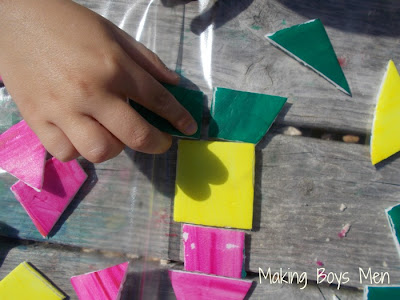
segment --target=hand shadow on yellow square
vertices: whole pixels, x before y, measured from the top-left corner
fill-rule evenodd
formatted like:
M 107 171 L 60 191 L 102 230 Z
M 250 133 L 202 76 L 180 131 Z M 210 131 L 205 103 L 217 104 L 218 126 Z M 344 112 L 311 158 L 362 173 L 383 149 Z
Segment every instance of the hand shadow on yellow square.
M 209 143 L 205 143 L 194 142 L 193 148 L 193 152 L 183 151 L 182 152 L 178 151 L 177 174 L 176 179 L 176 183 L 187 196 L 195 200 L 203 201 L 208 199 L 211 195 L 211 185 L 223 185 L 228 179 L 228 170 L 222 161 L 212 152 L 208 148 Z

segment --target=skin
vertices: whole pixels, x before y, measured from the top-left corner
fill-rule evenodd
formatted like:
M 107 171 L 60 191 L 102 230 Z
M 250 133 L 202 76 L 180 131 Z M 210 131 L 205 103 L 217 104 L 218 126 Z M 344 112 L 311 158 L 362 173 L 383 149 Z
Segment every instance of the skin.
M 68 161 L 81 155 L 92 162 L 97 163 L 107 160 L 119 154 L 125 145 L 138 151 L 155 154 L 164 152 L 171 146 L 171 136 L 160 131 L 148 123 L 127 104 L 127 98 L 131 98 L 166 119 L 181 132 L 190 135 L 197 131 L 197 125 L 191 116 L 160 83 L 178 84 L 179 76 L 168 69 L 156 55 L 112 23 L 88 9 L 68 0 L 0 0 L 0 11 L 5 11 L 0 20 L 0 68 L 3 81 L 25 120 L 37 135 L 47 150 L 59 160 Z

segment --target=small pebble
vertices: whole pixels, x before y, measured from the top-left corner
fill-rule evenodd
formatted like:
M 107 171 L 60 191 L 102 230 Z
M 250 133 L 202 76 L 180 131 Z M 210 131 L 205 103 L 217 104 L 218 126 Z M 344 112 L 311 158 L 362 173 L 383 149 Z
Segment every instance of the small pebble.
M 302 132 L 296 128 L 291 126 L 287 126 L 282 129 L 282 133 L 286 135 L 293 136 L 301 136 L 302 134 Z
M 360 139 L 360 137 L 359 136 L 351 135 L 344 135 L 342 138 L 343 141 L 347 143 L 358 143 Z
M 347 206 L 346 205 L 342 203 L 340 206 L 340 211 L 342 211 L 342 212 L 347 209 Z

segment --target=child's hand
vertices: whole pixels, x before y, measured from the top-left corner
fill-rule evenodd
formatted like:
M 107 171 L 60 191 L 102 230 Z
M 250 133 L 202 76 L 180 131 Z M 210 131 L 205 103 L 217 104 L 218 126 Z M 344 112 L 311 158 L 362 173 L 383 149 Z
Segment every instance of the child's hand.
M 92 162 L 101 162 L 119 154 L 125 145 L 142 152 L 159 153 L 166 151 L 171 143 L 171 137 L 150 125 L 125 102 L 128 97 L 132 99 L 163 117 L 185 134 L 196 133 L 197 125 L 190 115 L 158 81 L 175 84 L 179 81 L 178 75 L 166 68 L 156 55 L 110 22 L 86 8 L 67 0 L 0 0 L 0 10 L 5 12 L 0 19 L 0 71 L 6 86 L 20 110 L 21 114 L 38 136 L 48 151 L 58 159 L 65 161 L 75 158 L 80 154 Z

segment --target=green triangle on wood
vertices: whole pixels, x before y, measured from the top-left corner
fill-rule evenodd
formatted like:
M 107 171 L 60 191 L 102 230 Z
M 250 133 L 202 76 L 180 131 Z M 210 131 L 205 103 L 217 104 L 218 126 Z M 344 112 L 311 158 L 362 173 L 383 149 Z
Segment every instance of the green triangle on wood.
M 209 137 L 232 141 L 246 142 L 256 144 L 261 140 L 272 124 L 281 110 L 287 99 L 283 97 L 234 90 L 218 87 L 214 91 L 213 103 L 211 107 L 211 119 L 208 133 Z
M 333 84 L 340 90 L 350 95 L 351 97 L 351 92 L 348 84 L 326 31 L 322 23 L 319 19 L 315 19 L 302 24 L 283 29 L 265 36 L 271 43 L 312 69 Z
M 203 102 L 204 94 L 200 91 L 190 90 L 182 87 L 165 84 L 163 85 L 176 99 L 192 116 L 196 122 L 198 126 L 198 131 L 194 134 L 189 136 L 185 135 L 178 130 L 174 127 L 166 120 L 139 104 L 130 99 L 129 104 L 148 122 L 155 127 L 162 131 L 170 134 L 175 136 L 192 138 L 199 139 L 201 134 L 202 117 L 203 109 Z

